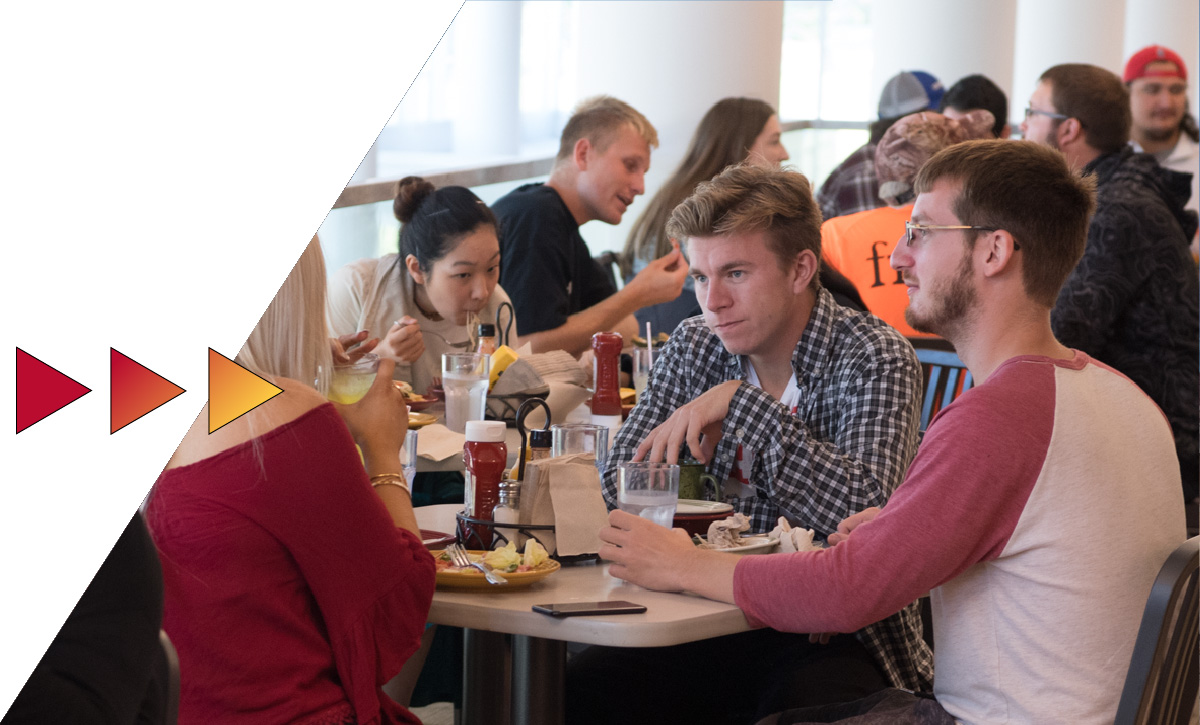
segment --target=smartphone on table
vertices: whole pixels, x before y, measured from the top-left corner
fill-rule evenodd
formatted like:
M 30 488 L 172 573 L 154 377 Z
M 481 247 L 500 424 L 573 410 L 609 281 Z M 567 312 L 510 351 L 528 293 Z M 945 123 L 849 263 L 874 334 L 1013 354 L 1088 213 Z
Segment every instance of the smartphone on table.
M 622 600 L 612 601 L 578 602 L 533 605 L 532 610 L 536 612 L 558 617 L 642 613 L 646 611 L 645 606 Z

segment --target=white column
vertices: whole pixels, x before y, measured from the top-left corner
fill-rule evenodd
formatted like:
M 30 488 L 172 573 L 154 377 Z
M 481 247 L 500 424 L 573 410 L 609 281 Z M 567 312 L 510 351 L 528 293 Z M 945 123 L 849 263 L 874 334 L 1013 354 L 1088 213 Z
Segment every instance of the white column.
M 1128 0 L 1125 17 L 1124 50 L 1121 67 L 1117 72 L 1123 72 L 1123 62 L 1139 49 L 1152 44 L 1163 45 L 1179 53 L 1187 67 L 1189 75 L 1189 97 L 1192 113 L 1196 115 L 1200 97 L 1200 35 L 1196 32 L 1200 24 L 1200 4 L 1193 0 Z
M 978 73 L 987 76 L 1010 96 L 1010 108 L 1016 105 L 1013 101 L 1013 61 L 1017 0 L 990 0 L 986 2 L 964 2 L 960 0 L 877 0 L 872 7 L 873 49 L 875 57 L 875 68 L 872 80 L 873 97 L 876 101 L 886 81 L 902 70 L 922 70 L 933 74 L 948 88 L 962 77 Z
M 782 37 L 783 3 L 778 0 L 747 2 L 736 0 L 717 0 L 702 2 L 580 2 L 579 33 L 579 93 L 581 98 L 602 93 L 616 96 L 640 110 L 658 129 L 661 146 L 652 153 L 651 171 L 647 176 L 647 193 L 627 211 L 619 228 L 592 221 L 581 230 L 593 251 L 622 248 L 629 227 L 645 207 L 646 201 L 677 165 L 701 117 L 715 101 L 731 96 L 756 97 L 778 107 Z
M 486 2 L 466 2 L 454 21 L 452 50 L 455 55 L 454 95 L 457 106 L 454 114 L 454 148 L 456 153 L 491 158 L 517 154 L 519 141 L 519 94 L 521 3 L 514 0 L 498 0 Z
M 1063 63 L 1087 63 L 1106 68 L 1120 75 L 1125 58 L 1122 51 L 1124 39 L 1125 0 L 1018 0 L 1013 103 L 1015 108 L 1024 109 L 1039 77 L 1048 68 Z

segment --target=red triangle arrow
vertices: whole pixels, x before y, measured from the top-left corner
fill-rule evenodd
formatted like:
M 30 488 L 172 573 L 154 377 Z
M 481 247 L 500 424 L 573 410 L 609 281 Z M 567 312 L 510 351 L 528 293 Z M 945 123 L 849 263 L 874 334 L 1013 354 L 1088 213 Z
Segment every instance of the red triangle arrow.
M 185 392 L 183 389 L 116 350 L 110 347 L 110 434 L 115 432 Z
M 16 352 L 16 432 L 19 433 L 76 400 L 91 390 L 17 347 Z

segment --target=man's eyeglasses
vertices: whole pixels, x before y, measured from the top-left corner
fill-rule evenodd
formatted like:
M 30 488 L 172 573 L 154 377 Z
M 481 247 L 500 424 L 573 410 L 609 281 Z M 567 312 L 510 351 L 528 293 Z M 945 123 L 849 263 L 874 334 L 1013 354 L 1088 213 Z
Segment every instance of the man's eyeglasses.
M 1060 120 L 1065 120 L 1071 117 L 1070 116 L 1053 112 L 1035 109 L 1031 106 L 1027 106 L 1024 112 L 1024 116 L 1027 121 L 1032 115 L 1041 115 Z
M 917 224 L 910 221 L 905 221 L 905 242 L 907 246 L 912 246 L 914 237 L 913 230 L 925 232 L 951 230 L 972 230 L 993 232 L 998 230 L 994 227 L 971 225 L 933 225 Z M 1014 250 L 1019 250 L 1020 246 L 1014 241 Z

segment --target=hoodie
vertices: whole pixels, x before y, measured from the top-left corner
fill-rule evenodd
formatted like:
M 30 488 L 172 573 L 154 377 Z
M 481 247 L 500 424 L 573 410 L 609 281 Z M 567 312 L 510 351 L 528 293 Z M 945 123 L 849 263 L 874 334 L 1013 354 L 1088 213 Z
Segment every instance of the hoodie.
M 1170 422 L 1180 462 L 1185 497 L 1195 498 L 1200 474 L 1200 406 L 1200 280 L 1187 248 L 1197 229 L 1197 218 L 1183 208 L 1190 194 L 1190 175 L 1162 168 L 1152 156 L 1125 148 L 1093 160 L 1083 172 L 1095 176 L 1097 184 L 1097 210 L 1090 224 L 1084 255 L 1062 288 L 1051 317 L 1054 334 L 1063 344 L 1080 350 L 1125 374 L 1155 401 Z

